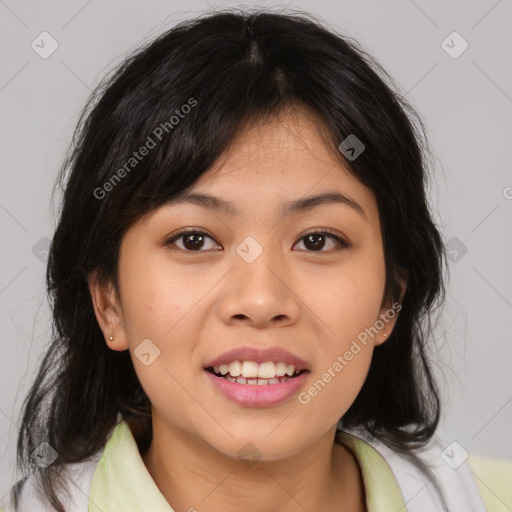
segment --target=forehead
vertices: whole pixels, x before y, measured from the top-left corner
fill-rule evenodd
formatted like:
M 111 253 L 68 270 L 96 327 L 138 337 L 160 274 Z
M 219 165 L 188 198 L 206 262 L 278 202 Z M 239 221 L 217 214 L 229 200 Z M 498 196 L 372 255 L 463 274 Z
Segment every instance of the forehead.
M 212 174 L 234 168 L 238 164 L 248 166 L 252 164 L 263 165 L 267 164 L 276 170 L 280 168 L 284 171 L 291 170 L 292 165 L 300 170 L 305 165 L 311 166 L 316 160 L 317 164 L 332 165 L 341 163 L 339 157 L 334 154 L 332 146 L 329 142 L 329 134 L 324 123 L 313 113 L 306 109 L 288 108 L 282 112 L 264 120 L 250 121 L 240 129 L 238 134 L 230 146 L 208 172 Z
M 344 196 L 346 204 L 356 210 L 358 204 L 368 220 L 379 215 L 374 194 L 353 175 L 336 151 L 322 122 L 313 114 L 306 110 L 294 110 L 255 124 L 249 125 L 242 129 L 229 148 L 207 172 L 188 190 L 181 197 L 193 193 L 218 196 L 229 204 L 225 212 L 232 215 L 243 214 L 246 206 L 256 202 L 262 205 L 280 203 L 282 211 L 292 208 L 292 202 L 297 204 L 298 200 L 328 192 Z

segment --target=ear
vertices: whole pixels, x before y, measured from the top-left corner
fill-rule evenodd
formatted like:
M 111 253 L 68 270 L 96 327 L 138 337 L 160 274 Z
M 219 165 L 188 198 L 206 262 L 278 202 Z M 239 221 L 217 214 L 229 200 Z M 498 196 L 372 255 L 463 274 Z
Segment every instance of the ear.
M 112 282 L 104 282 L 98 278 L 97 271 L 92 271 L 88 277 L 88 285 L 96 318 L 108 346 L 111 350 L 122 351 L 128 349 L 127 339 L 119 301 Z M 113 337 L 112 342 L 109 337 Z
M 399 313 L 402 308 L 403 299 L 407 286 L 407 277 L 400 278 L 400 287 L 401 289 L 399 301 L 392 303 L 391 302 L 385 303 L 380 312 L 379 318 L 376 322 L 375 326 L 378 328 L 378 332 L 374 339 L 374 346 L 380 345 L 389 339 L 396 323 Z

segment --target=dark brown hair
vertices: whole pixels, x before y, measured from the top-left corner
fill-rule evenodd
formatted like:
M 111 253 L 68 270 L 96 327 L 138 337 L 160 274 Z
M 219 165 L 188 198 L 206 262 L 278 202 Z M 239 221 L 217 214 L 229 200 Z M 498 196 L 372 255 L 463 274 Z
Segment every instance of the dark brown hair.
M 117 282 L 117 262 L 122 237 L 134 222 L 193 185 L 223 154 L 247 122 L 269 118 L 291 106 L 307 108 L 318 116 L 330 137 L 328 143 L 353 175 L 376 194 L 382 227 L 386 270 L 386 296 L 391 302 L 399 300 L 399 277 L 407 275 L 408 285 L 397 322 L 389 340 L 376 348 L 367 379 L 352 406 L 340 420 L 343 427 L 361 427 L 396 450 L 407 452 L 427 442 L 437 427 L 440 411 L 439 398 L 429 363 L 427 342 L 432 331 L 430 315 L 444 298 L 443 270 L 444 245 L 430 214 L 426 196 L 428 151 L 424 125 L 379 64 L 354 41 L 325 27 L 310 14 L 231 10 L 204 14 L 181 23 L 135 51 L 97 87 L 83 112 L 57 183 L 64 191 L 58 224 L 51 243 L 47 271 L 47 289 L 53 315 L 52 339 L 24 405 L 18 443 L 18 466 L 25 475 L 34 470 L 48 500 L 59 512 L 64 510 L 56 491 L 65 486 L 60 474 L 65 463 L 82 461 L 102 448 L 119 412 L 134 425 L 141 450 L 152 440 L 150 403 L 137 378 L 128 352 L 110 351 L 96 320 L 87 283 L 88 274 L 97 269 L 101 279 Z M 58 459 L 45 470 L 39 470 L 29 455 L 44 440 L 58 453 Z M 337 146 L 352 133 L 365 143 L 365 151 L 355 160 L 346 159 Z M 143 159 L 128 168 L 125 164 L 150 137 L 156 144 Z M 159 127 L 166 132 L 158 141 L 154 130 Z

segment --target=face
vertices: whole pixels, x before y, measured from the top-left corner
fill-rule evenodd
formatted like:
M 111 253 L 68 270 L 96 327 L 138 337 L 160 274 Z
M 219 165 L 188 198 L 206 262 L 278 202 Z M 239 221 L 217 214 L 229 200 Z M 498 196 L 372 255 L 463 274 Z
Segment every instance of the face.
M 253 443 L 268 461 L 297 453 L 331 430 L 354 401 L 367 375 L 374 346 L 387 340 L 398 315 L 390 304 L 382 306 L 385 282 L 385 269 L 379 215 L 374 194 L 348 173 L 326 147 L 314 117 L 302 111 L 245 131 L 219 162 L 198 180 L 189 193 L 207 195 L 229 203 L 233 211 L 213 207 L 214 201 L 193 200 L 165 205 L 136 222 L 123 237 L 119 260 L 119 296 L 113 296 L 90 281 L 97 317 L 106 338 L 114 334 L 111 350 L 129 350 L 139 379 L 152 404 L 153 416 L 172 431 L 204 443 L 233 458 L 247 441 Z M 338 194 L 339 201 L 323 200 L 284 210 L 293 202 L 321 194 Z M 211 365 L 219 373 L 229 370 L 227 377 L 218 377 L 206 368 Z M 292 372 L 290 380 L 275 373 Z M 261 385 L 256 384 L 255 370 L 260 372 Z

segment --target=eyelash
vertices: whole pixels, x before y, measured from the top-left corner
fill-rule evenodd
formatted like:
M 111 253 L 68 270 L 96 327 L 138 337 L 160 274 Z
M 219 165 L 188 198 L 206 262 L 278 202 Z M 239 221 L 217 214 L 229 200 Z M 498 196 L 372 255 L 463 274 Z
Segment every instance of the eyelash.
M 337 252 L 350 247 L 350 244 L 332 232 L 330 229 L 327 228 L 321 231 L 316 231 L 314 230 L 306 233 L 297 241 L 301 241 L 309 235 L 314 234 L 326 235 L 330 238 L 335 240 L 339 244 L 340 248 L 329 251 L 319 250 L 321 251 L 306 250 L 306 252 L 315 253 L 321 253 L 326 252 L 328 253 Z M 207 232 L 196 229 L 187 228 L 187 229 L 182 230 L 174 235 L 165 242 L 165 245 L 170 245 L 180 238 L 188 234 L 196 234 L 205 235 L 217 243 L 215 239 Z M 210 252 L 203 250 L 192 251 L 185 249 L 177 248 L 183 251 L 190 253 Z

